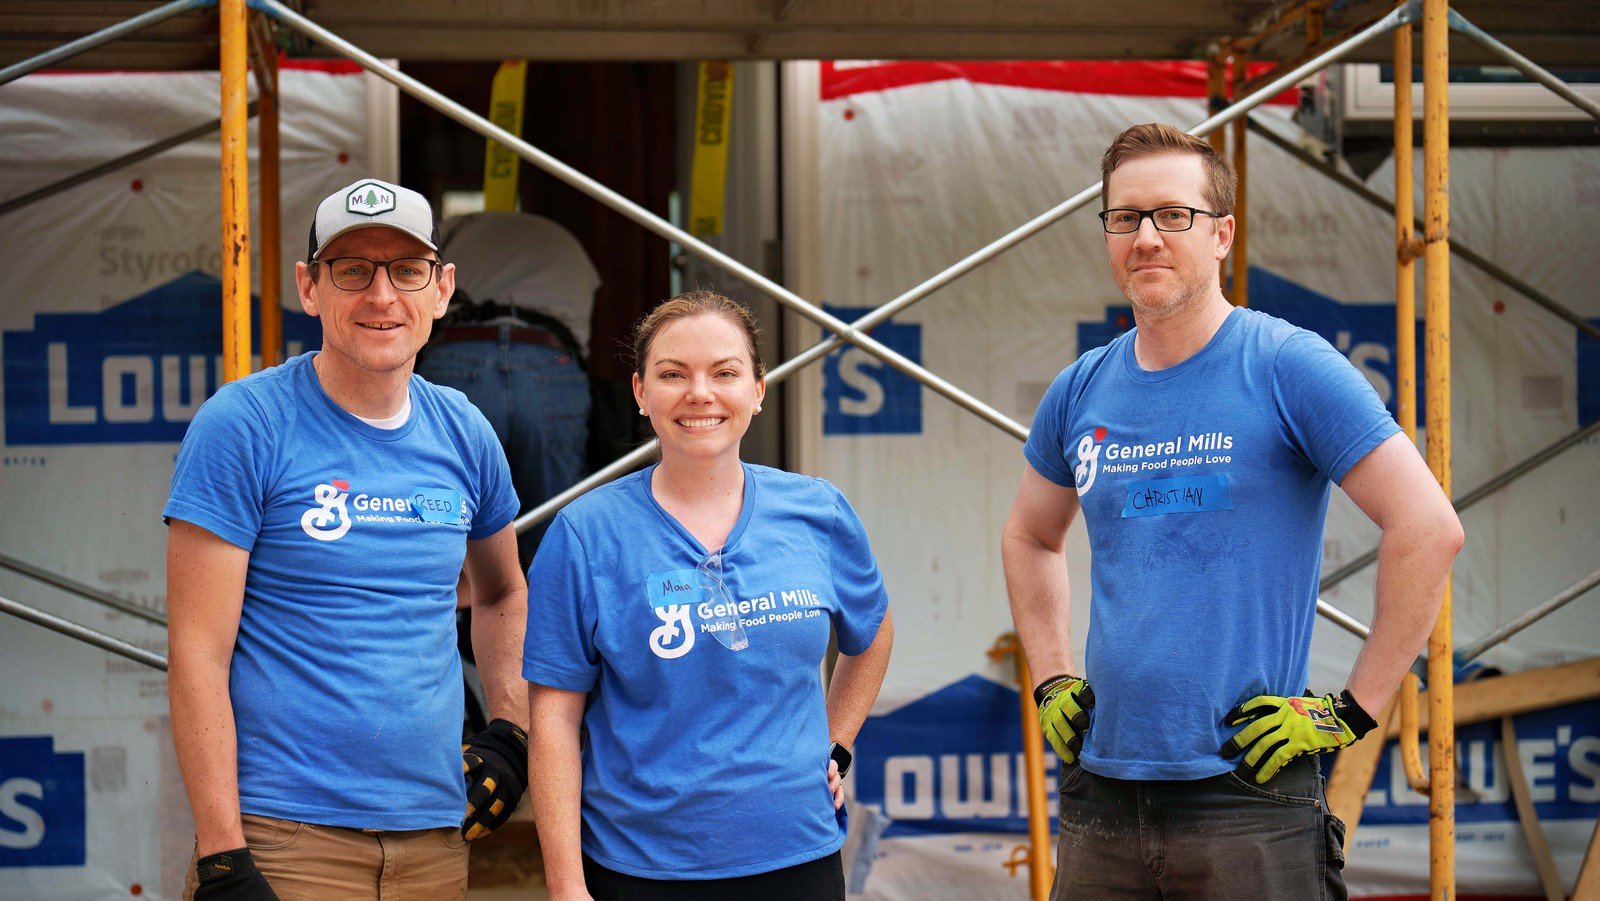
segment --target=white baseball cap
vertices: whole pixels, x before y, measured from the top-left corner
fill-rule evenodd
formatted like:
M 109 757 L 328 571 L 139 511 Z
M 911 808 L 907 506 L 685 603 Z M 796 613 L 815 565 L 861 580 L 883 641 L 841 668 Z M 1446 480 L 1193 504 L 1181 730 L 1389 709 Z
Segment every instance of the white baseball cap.
M 438 251 L 437 233 L 430 204 L 423 195 L 415 191 L 372 178 L 366 178 L 353 183 L 323 199 L 318 206 L 311 228 L 307 261 L 314 260 L 334 239 L 348 232 L 363 228 L 384 227 L 396 229 L 415 237 L 430 249 Z

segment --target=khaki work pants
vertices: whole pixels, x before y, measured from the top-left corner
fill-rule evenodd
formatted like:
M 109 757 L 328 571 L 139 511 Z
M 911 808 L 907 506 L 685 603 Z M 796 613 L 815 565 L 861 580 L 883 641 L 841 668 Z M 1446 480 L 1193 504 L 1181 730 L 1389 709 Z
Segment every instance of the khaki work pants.
M 324 901 L 335 898 L 347 901 L 446 901 L 466 898 L 469 852 L 458 827 L 405 831 L 368 831 L 311 824 L 249 814 L 242 815 L 244 837 L 253 859 L 281 901 Z M 197 885 L 196 857 L 191 859 L 185 881 L 184 900 L 191 901 Z

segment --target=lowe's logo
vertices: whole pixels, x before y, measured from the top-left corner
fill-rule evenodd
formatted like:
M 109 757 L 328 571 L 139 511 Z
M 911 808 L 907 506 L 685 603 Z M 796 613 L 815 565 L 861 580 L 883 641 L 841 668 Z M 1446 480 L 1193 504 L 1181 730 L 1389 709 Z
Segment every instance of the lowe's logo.
M 1027 832 L 1026 774 L 1021 741 L 1019 696 L 1016 690 L 973 674 L 886 715 L 869 717 L 855 746 L 855 797 L 865 804 L 879 805 L 890 821 L 883 837 L 942 833 Z M 1053 782 L 1059 759 L 1046 750 L 1047 779 Z M 1049 818 L 1055 821 L 1058 797 L 1054 790 L 1046 792 Z
M 824 435 L 847 434 L 918 434 L 922 432 L 922 386 L 909 376 L 891 368 L 877 357 L 854 345 L 847 345 L 824 360 Z M 869 331 L 872 337 L 916 363 L 921 363 L 921 324 L 890 322 L 877 325 Z M 872 308 L 845 308 L 825 306 L 827 312 L 848 323 L 871 312 Z
M 1512 796 L 1507 760 L 1513 753 L 1517 756 L 1538 816 L 1547 823 L 1560 820 L 1592 824 L 1600 810 L 1600 702 L 1592 701 L 1515 716 L 1515 748 L 1505 747 L 1498 722 L 1459 726 L 1456 739 L 1458 768 L 1464 785 L 1457 793 L 1456 820 L 1461 823 L 1517 822 L 1518 816 Z M 1412 791 L 1405 776 L 1397 740 L 1389 743 L 1377 766 L 1361 825 L 1420 825 L 1428 822 L 1428 798 Z
M 216 277 L 194 272 L 98 313 L 36 313 L 33 331 L 9 331 L 4 333 L 4 421 L 6 446 L 147 443 L 178 443 L 203 401 L 215 392 L 221 381 L 221 286 Z M 285 311 L 284 334 L 290 355 L 318 342 L 321 327 L 310 316 Z M 260 335 L 257 321 L 251 335 Z
M 51 736 L 0 737 L 0 867 L 84 866 L 86 857 L 85 755 L 81 752 L 55 753 Z

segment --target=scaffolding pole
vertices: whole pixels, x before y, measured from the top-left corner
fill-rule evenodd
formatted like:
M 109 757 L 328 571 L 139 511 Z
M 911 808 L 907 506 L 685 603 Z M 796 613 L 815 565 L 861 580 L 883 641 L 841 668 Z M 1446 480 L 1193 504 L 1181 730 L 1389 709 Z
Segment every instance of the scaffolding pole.
M 230 382 L 249 374 L 251 346 L 248 133 L 248 29 L 246 0 L 221 0 L 220 9 L 221 140 L 222 274 L 223 382 Z
M 162 671 L 168 670 L 166 658 L 106 634 L 88 628 L 19 602 L 0 596 L 0 613 L 6 613 L 88 644 L 92 645 Z
M 1032 901 L 1044 901 L 1048 898 L 1054 874 L 1054 855 L 1051 848 L 1045 777 L 1044 739 L 1039 718 L 1039 709 L 1033 698 L 1034 679 L 1017 633 L 1007 632 L 998 638 L 986 655 L 997 664 L 1007 656 L 1014 656 L 1020 705 L 1020 718 L 1029 838 L 1026 859 L 1029 869 L 1029 895 Z M 1004 867 L 1018 862 L 1014 852 L 1012 861 Z
M 1463 663 L 1473 660 L 1495 646 L 1503 642 L 1591 590 L 1600 583 L 1600 569 L 1597 569 L 1544 603 L 1530 610 L 1475 642 L 1460 648 L 1457 654 L 1458 662 Z
M 51 66 L 186 12 L 193 11 L 216 5 L 217 0 L 175 0 L 175 1 L 133 17 L 0 70 L 0 86 L 31 73 Z
M 2 553 L 0 553 L 0 566 L 32 579 L 145 621 L 163 627 L 168 624 L 165 617 L 101 590 Z
M 1039 719 L 1039 711 L 1032 692 L 1034 680 L 1019 639 L 1016 654 L 1024 745 L 1025 783 L 1028 800 L 1028 815 L 1030 842 L 1030 888 L 1034 901 L 1044 901 L 1048 897 L 1054 874 L 1050 840 L 1050 826 L 1047 810 L 1042 728 Z
M 1590 337 L 1600 340 L 1600 327 L 1590 322 L 1469 247 L 1452 238 L 1448 242 L 1452 253 L 1464 260 Z M 1286 153 L 1370 203 L 1390 214 L 1395 213 L 1395 205 L 1360 181 L 1305 152 L 1252 118 L 1250 126 L 1253 131 Z M 1420 224 L 1420 219 L 1414 219 L 1414 226 Z M 1397 168 L 1397 184 L 1400 175 Z
M 1227 73 L 1228 52 L 1225 48 L 1228 43 L 1224 38 L 1207 57 L 1207 89 L 1208 111 L 1209 115 L 1216 115 L 1229 107 L 1230 103 L 1228 92 Z M 1219 158 L 1227 155 L 1227 131 L 1216 128 L 1205 137 Z M 1224 294 L 1232 301 L 1232 289 L 1227 280 L 1227 260 L 1217 262 L 1219 284 L 1225 287 Z
M 1454 501 L 1454 508 L 1459 513 L 1464 512 L 1502 488 L 1514 482 L 1556 456 L 1600 432 L 1600 418 L 1547 446 Z M 1327 591 L 1374 563 L 1377 558 L 1377 549 L 1373 548 L 1323 578 L 1318 590 Z
M 1019 440 L 1026 440 L 1027 429 L 997 410 L 868 335 L 866 330 L 841 320 L 618 193 L 505 130 L 304 17 L 277 0 L 256 0 L 258 7 L 291 28 L 335 50 L 429 106 L 479 134 L 510 149 L 533 164 L 659 236 L 677 244 L 803 316 L 836 333 L 896 369 Z
M 1537 82 L 1596 120 L 1600 120 L 1600 104 L 1580 94 L 1552 73 L 1541 67 L 1474 24 L 1454 10 L 1448 10 L 1448 24 L 1450 28 L 1470 38 L 1491 52 L 1499 56 L 1532 80 Z
M 1451 495 L 1451 339 L 1450 318 L 1448 42 L 1447 0 L 1424 0 L 1422 52 L 1424 83 L 1424 224 L 1427 436 L 1427 461 L 1447 497 Z M 1430 891 L 1432 901 L 1453 901 L 1455 895 L 1454 856 L 1455 832 L 1455 767 L 1452 644 L 1453 612 L 1451 581 L 1447 575 L 1439 615 L 1428 642 L 1429 763 Z
M 889 302 L 849 323 L 852 330 L 867 331 L 967 274 L 1098 198 L 1103 183 L 1097 181 L 1062 203 L 1037 216 Z M 1418 0 L 1411 0 L 1318 56 L 1268 81 L 1250 95 L 1208 117 L 1187 132 L 1192 135 L 1205 136 L 1240 117 L 1322 67 L 1343 58 L 1369 40 L 1409 21 Z M 642 446 L 519 517 L 514 524 L 520 533 L 553 517 L 567 503 L 653 457 L 657 446 L 654 441 Z M 843 346 L 848 338 L 838 333 L 822 340 L 769 372 L 767 378 L 770 385 Z M 287 24 L 321 41 L 324 31 L 308 21 L 303 27 L 286 19 Z M 732 273 L 760 287 L 767 280 L 753 273 L 747 278 L 742 267 Z M 353 48 L 342 52 L 363 65 L 370 57 Z M 522 154 L 523 141 L 513 139 L 504 142 Z M 490 126 L 494 140 L 512 137 Z M 544 169 L 546 163 L 523 153 L 524 157 Z M 273 11 L 281 7 L 275 0 L 262 0 Z M 590 194 L 605 204 L 615 205 L 600 194 Z M 404 90 L 413 89 L 397 81 Z M 1025 439 L 1026 429 L 1017 435 Z
M 853 322 L 857 328 L 869 329 L 883 322 L 998 256 L 1067 215 L 1087 205 L 1099 197 L 1103 183 L 1097 181 L 1064 202 L 1044 212 L 898 297 Z M 1188 130 L 1191 135 L 1204 137 L 1276 96 L 1322 68 L 1345 57 L 1375 37 L 1385 34 L 1410 18 L 1420 0 L 1410 0 L 1321 54 L 1269 79 L 1258 88 L 1231 105 L 1215 113 Z M 818 358 L 843 344 L 842 339 L 832 338 L 805 352 L 819 351 Z
M 114 171 L 159 154 L 167 150 L 217 131 L 222 124 L 219 118 L 157 141 L 113 159 L 0 203 L 0 216 L 12 212 Z M 247 115 L 253 117 L 257 115 L 257 104 L 253 102 L 247 108 Z
M 1348 632 L 1364 641 L 1370 637 L 1370 627 L 1336 607 L 1318 597 L 1316 611 L 1321 615 Z
M 258 126 L 258 141 L 260 256 L 261 271 L 258 303 L 260 364 L 264 369 L 282 362 L 282 308 L 280 146 L 278 57 L 271 36 L 269 20 L 257 13 L 250 17 L 251 57 L 257 79 L 260 110 Z
M 1241 116 L 1232 121 L 1233 160 L 1238 185 L 1234 210 L 1235 228 L 1232 250 L 1232 285 L 1228 298 L 1235 307 L 1248 307 L 1248 165 L 1247 138 L 1248 116 Z M 1242 50 L 1235 49 L 1232 60 L 1234 93 L 1241 90 L 1247 78 L 1247 57 Z
M 1393 142 L 1395 166 L 1395 200 L 1393 205 L 1396 263 L 1396 402 L 1398 422 L 1413 447 L 1416 443 L 1416 358 L 1415 261 L 1422 251 L 1415 234 L 1413 159 L 1412 60 L 1412 28 L 1409 24 L 1394 30 Z M 1401 725 L 1400 740 L 1402 765 L 1412 789 L 1427 794 L 1427 777 L 1421 762 L 1418 717 L 1419 676 L 1412 670 L 1403 675 L 1398 698 Z

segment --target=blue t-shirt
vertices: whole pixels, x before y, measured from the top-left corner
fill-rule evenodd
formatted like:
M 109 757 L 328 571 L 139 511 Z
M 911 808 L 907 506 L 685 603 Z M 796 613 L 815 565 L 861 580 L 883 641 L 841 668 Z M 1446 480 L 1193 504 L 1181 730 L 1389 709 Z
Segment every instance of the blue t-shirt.
M 1221 722 L 1231 706 L 1258 694 L 1296 696 L 1305 691 L 1329 485 L 1399 429 L 1365 379 L 1321 337 L 1258 311 L 1235 309 L 1204 348 L 1176 366 L 1152 373 L 1137 366 L 1133 331 L 1084 355 L 1053 382 L 1037 412 L 1024 452 L 1033 469 L 1056 484 L 1076 488 L 1090 539 L 1092 600 L 1085 666 L 1097 700 L 1081 760 L 1090 772 L 1122 779 L 1199 779 L 1234 768 L 1217 750 L 1236 729 Z
M 192 523 L 251 553 L 229 683 L 238 738 L 238 780 L 241 809 L 247 813 L 350 828 L 409 830 L 460 824 L 466 801 L 458 732 L 464 703 L 454 615 L 457 583 L 468 539 L 489 537 L 510 522 L 518 509 L 504 455 L 489 425 L 459 392 L 411 376 L 412 414 L 395 430 L 375 429 L 336 405 L 319 384 L 309 353 L 225 386 L 201 407 L 180 448 L 165 516 Z
M 820 672 L 832 625 L 842 652 L 853 656 L 868 649 L 887 610 L 887 597 L 861 522 L 843 496 L 826 481 L 746 464 L 742 511 L 720 554 L 725 596 L 704 588 L 697 569 L 709 552 L 652 497 L 652 467 L 595 490 L 564 509 L 546 534 L 530 569 L 529 617 L 523 671 L 530 683 L 589 694 L 583 747 L 582 848 L 591 858 L 615 871 L 656 879 L 713 879 L 765 872 L 821 858 L 840 848 L 845 836 L 825 781 L 830 743 Z

